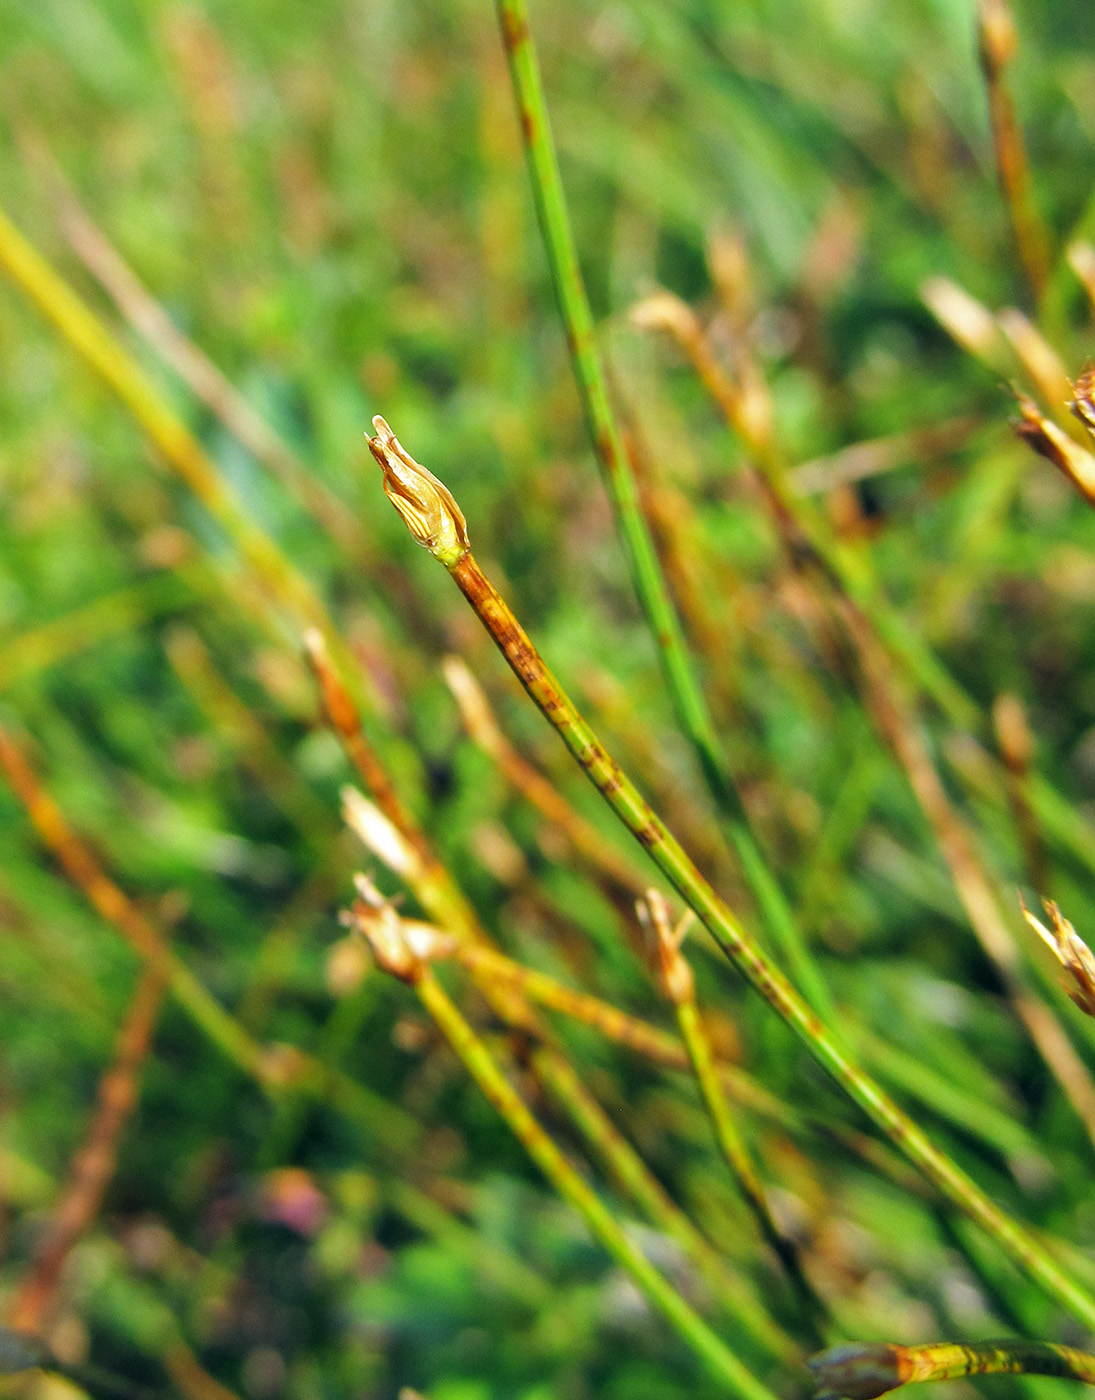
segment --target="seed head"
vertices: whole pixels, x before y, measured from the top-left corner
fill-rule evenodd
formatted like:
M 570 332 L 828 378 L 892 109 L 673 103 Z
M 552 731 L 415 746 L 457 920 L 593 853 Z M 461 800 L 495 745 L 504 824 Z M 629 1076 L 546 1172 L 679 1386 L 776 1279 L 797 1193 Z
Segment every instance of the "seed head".
M 371 450 L 383 472 L 383 484 L 386 493 L 407 525 L 414 539 L 449 568 L 454 567 L 470 548 L 465 518 L 446 486 L 407 453 L 382 417 L 373 418 L 376 437 L 366 437 Z
M 1005 0 L 981 0 L 978 17 L 980 59 L 987 74 L 996 75 L 1015 57 L 1018 47 L 1018 39 L 1013 16 Z
M 682 944 L 694 917 L 691 910 L 687 910 L 677 924 L 673 925 L 669 902 L 656 888 L 647 889 L 645 898 L 635 902 L 641 924 L 653 935 L 659 978 L 663 990 L 672 1002 L 679 1004 L 691 1001 L 694 995 L 694 980 L 691 967 L 681 951 Z
M 1095 456 L 1074 442 L 1054 423 L 1042 414 L 1035 403 L 1026 395 L 1017 393 L 1019 416 L 1013 423 L 1014 432 L 1040 455 L 1050 461 L 1069 478 L 1091 504 L 1095 504 Z
M 1079 419 L 1093 436 L 1095 436 L 1095 365 L 1088 364 L 1072 386 L 1073 396 L 1068 404 L 1075 417 Z
M 1072 980 L 1064 989 L 1078 1007 L 1090 1016 L 1095 1016 L 1095 958 L 1085 942 L 1080 938 L 1071 922 L 1065 918 L 1054 901 L 1044 899 L 1043 904 L 1052 926 L 1048 928 L 1029 911 L 1020 896 L 1022 911 L 1027 922 L 1052 951 Z
M 427 964 L 434 959 L 451 956 L 455 947 L 454 939 L 434 924 L 401 918 L 393 902 L 382 895 L 368 875 L 358 873 L 354 880 L 358 896 L 351 909 L 342 914 L 341 919 L 344 925 L 365 937 L 379 968 L 412 985 L 419 980 Z

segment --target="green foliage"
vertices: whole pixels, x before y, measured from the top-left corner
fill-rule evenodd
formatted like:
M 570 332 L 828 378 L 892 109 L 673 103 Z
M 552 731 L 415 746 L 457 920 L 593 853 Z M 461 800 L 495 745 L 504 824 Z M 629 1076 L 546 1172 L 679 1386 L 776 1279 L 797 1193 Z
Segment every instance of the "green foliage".
M 627 311 L 657 281 L 716 318 L 708 239 L 732 226 L 750 253 L 747 324 L 772 395 L 778 443 L 792 467 L 868 440 L 969 420 L 944 443 L 907 442 L 851 492 L 861 517 L 846 538 L 871 564 L 870 584 L 987 714 L 1002 691 L 1020 696 L 1036 739 L 1031 804 L 1045 849 L 1046 888 L 1037 888 L 999 766 L 984 773 L 988 718 L 972 737 L 925 702 L 933 754 L 977 844 L 1031 979 L 1088 1062 L 1095 1039 L 1018 917 L 1013 888 L 1056 897 L 1082 936 L 1094 927 L 1095 649 L 1089 624 L 1095 513 L 1009 432 L 1008 374 L 959 350 L 920 300 L 925 277 L 950 276 L 992 308 L 1030 305 L 995 176 L 971 4 L 918 0 L 544 2 L 532 14 L 580 259 L 623 418 L 646 444 L 643 484 L 667 506 L 696 585 L 667 568 L 718 731 L 753 822 L 860 1056 L 999 1206 L 1041 1231 L 1084 1287 L 1092 1287 L 1091 1140 L 1024 1030 L 970 928 L 922 809 L 864 710 L 846 654 L 811 623 L 811 576 L 796 574 L 748 477 L 748 458 L 677 353 L 629 325 Z M 436 667 L 454 649 L 483 680 L 507 733 L 605 837 L 620 840 L 438 570 L 390 510 L 362 435 L 378 412 L 460 501 L 476 551 L 572 694 L 750 928 L 763 929 L 674 719 L 594 464 L 536 222 L 497 28 L 487 0 L 268 5 L 0 0 L 0 205 L 108 323 L 198 438 L 246 509 L 317 588 L 381 699 L 365 724 L 396 785 L 493 937 L 517 960 L 671 1029 L 631 916 L 465 736 Z M 336 1095 L 264 1092 L 169 999 L 102 1209 L 67 1261 L 52 1345 L 153 1386 L 171 1346 L 185 1344 L 210 1374 L 254 1400 L 392 1397 L 407 1384 L 438 1400 L 686 1396 L 709 1384 L 699 1365 L 551 1192 L 405 989 L 372 970 L 359 990 L 332 989 L 330 961 L 363 852 L 340 831 L 337 788 L 353 776 L 321 721 L 297 626 L 248 573 L 231 538 L 153 457 L 126 411 L 7 280 L 0 301 L 0 721 L 23 738 L 49 791 L 119 884 L 168 929 L 177 956 L 262 1045 L 293 1045 L 342 1070 L 398 1112 L 347 1116 Z M 1026 1335 L 1082 1343 L 1076 1324 L 880 1148 L 871 1161 L 855 1149 L 865 1125 L 766 1007 L 697 938 L 693 963 L 711 1040 L 787 1106 L 786 1120 L 739 1108 L 741 1132 L 832 1316 L 830 1341 Z M 61 878 L 5 786 L 0 792 L 0 1306 L 15 1296 L 84 1131 L 137 975 L 136 956 Z M 614 1120 L 777 1323 L 805 1346 L 792 1297 L 723 1169 L 694 1085 L 558 1018 L 558 1037 Z M 1039 322 L 1073 374 L 1092 345 L 1087 305 L 1061 253 L 1075 230 L 1089 231 L 1095 66 L 1077 43 L 1084 7 L 1016 0 L 1020 55 L 1008 70 L 1057 264 Z M 335 542 L 126 324 L 66 241 L 39 139 L 142 283 L 342 503 L 358 543 Z M 587 1176 L 653 1262 L 775 1392 L 798 1396 L 809 1380 L 723 1320 L 691 1262 L 593 1165 Z M 579 1158 L 585 1145 L 462 971 L 438 971 L 560 1145 Z M 213 673 L 254 722 L 244 727 L 177 660 L 179 627 L 197 634 Z M 423 913 L 393 874 L 376 870 L 378 885 Z

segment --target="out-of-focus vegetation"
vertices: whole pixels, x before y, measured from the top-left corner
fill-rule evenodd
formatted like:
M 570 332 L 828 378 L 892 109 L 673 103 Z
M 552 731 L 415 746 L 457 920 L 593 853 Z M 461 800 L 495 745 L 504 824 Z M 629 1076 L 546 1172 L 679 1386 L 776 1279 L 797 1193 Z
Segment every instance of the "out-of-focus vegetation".
M 406 917 L 474 921 L 515 962 L 654 1024 L 668 1067 L 555 1010 L 515 1032 L 488 952 L 439 960 L 437 977 L 629 1238 L 762 1383 L 786 1398 L 808 1393 L 804 1357 L 820 1343 L 1021 1337 L 1084 1346 L 1085 1329 L 880 1137 L 700 932 L 686 942 L 703 1023 L 775 1223 L 826 1309 L 818 1318 L 787 1279 L 726 1167 L 694 1079 L 633 898 L 656 874 L 543 725 L 461 599 L 386 502 L 363 433 L 378 412 L 460 501 L 478 556 L 588 718 L 760 942 L 774 946 L 675 721 L 591 449 L 533 207 L 498 24 L 488 1 L 138 4 L 136 0 L 0 0 L 0 208 L 88 305 L 202 447 L 241 509 L 226 522 L 144 437 L 131 412 L 25 293 L 38 272 L 0 280 L 0 760 L 30 806 L 0 786 L 0 1310 L 44 1338 L 73 1379 L 12 1377 L 11 1394 L 129 1382 L 193 1397 L 393 1397 L 407 1384 L 438 1400 L 666 1400 L 715 1389 L 712 1376 L 544 1181 L 408 989 L 384 976 L 339 918 L 363 869 Z M 1095 1030 L 1067 1000 L 1015 894 L 1054 897 L 1082 935 L 1095 927 L 1095 514 L 1030 443 L 1084 471 L 1087 438 L 1064 404 L 1091 347 L 1095 62 L 1079 0 L 1016 0 L 1014 54 L 1003 6 L 959 0 L 544 1 L 532 14 L 579 254 L 652 531 L 753 835 L 786 897 L 844 1044 L 1005 1213 L 1027 1224 L 1080 1290 L 1095 1289 Z M 324 717 L 303 634 L 324 612 L 369 743 L 454 885 L 399 877 L 343 825 L 339 788 L 359 779 Z M 470 739 L 440 663 L 455 653 L 479 681 L 509 742 L 579 814 L 544 815 L 514 754 Z M 583 1086 L 649 1167 L 644 1206 L 581 1132 Z M 756 483 L 760 457 L 830 551 L 825 569 Z M 169 360 L 203 350 L 244 399 L 204 369 L 203 401 Z M 689 361 L 705 355 L 731 389 L 733 432 Z M 1002 192 L 993 140 L 1032 171 Z M 984 1384 L 1046 1395 L 1062 1382 L 1023 1377 Z M 1009 381 L 1034 396 L 1018 441 Z M 296 579 L 248 531 L 272 538 Z M 467 673 L 445 668 L 468 706 Z

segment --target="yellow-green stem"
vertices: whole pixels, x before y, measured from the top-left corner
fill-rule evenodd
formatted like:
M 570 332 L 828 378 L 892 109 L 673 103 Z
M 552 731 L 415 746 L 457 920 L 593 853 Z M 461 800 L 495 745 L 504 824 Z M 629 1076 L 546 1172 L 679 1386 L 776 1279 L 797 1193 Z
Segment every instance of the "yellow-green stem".
M 816 1009 L 828 1019 L 832 1003 L 811 959 L 801 955 L 803 943 L 793 912 L 758 843 L 722 748 L 672 601 L 642 506 L 633 467 L 613 405 L 596 340 L 594 323 L 571 227 L 526 0 L 495 0 L 513 87 L 533 193 L 578 389 L 637 593 L 653 638 L 680 728 L 689 742 L 717 809 L 726 841 L 736 854 L 762 917 L 782 953 L 790 957 L 792 974 L 800 980 Z
M 768 1316 L 753 1290 L 727 1270 L 715 1249 L 675 1203 L 604 1110 L 566 1059 L 549 1047 L 540 1047 L 531 1056 L 534 1070 L 566 1108 L 585 1139 L 615 1181 L 642 1209 L 650 1221 L 678 1243 L 699 1270 L 725 1316 L 780 1360 L 793 1362 L 799 1350 Z
M 691 998 L 676 1003 L 677 1019 L 718 1146 L 764 1238 L 784 1267 L 797 1295 L 804 1320 L 814 1335 L 819 1335 L 819 1320 L 826 1313 L 823 1305 L 804 1274 L 796 1246 L 779 1229 L 772 1215 L 763 1184 L 725 1096 L 718 1071 L 696 1002 Z
M 902 1385 L 917 1382 L 948 1380 L 974 1375 L 1008 1374 L 1056 1376 L 1095 1385 L 1095 1355 L 1056 1344 L 1006 1339 L 975 1344 L 939 1343 L 915 1348 L 889 1344 L 850 1344 L 830 1349 L 810 1359 L 817 1383 L 817 1400 L 872 1400 Z
M 651 1302 L 704 1361 L 711 1375 L 726 1391 L 747 1400 L 775 1400 L 771 1391 L 752 1375 L 721 1340 L 632 1243 L 602 1201 L 568 1161 L 503 1074 L 486 1047 L 455 1006 L 428 967 L 419 967 L 413 981 L 419 998 L 482 1091 L 560 1195 L 582 1216 L 595 1238 L 628 1274 Z

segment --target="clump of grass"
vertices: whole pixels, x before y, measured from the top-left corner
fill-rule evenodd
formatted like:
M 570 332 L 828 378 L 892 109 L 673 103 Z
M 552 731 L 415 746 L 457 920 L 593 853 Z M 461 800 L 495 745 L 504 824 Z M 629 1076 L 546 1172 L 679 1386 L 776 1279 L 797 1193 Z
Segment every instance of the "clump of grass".
M 35 378 L 62 359 L 9 299 L 0 309 L 11 413 L 0 605 L 14 620 L 0 656 L 0 765 L 19 804 L 6 828 L 0 994 L 10 1002 L 0 1098 L 0 1203 L 14 1224 L 0 1262 L 0 1371 L 53 1371 L 94 1394 L 414 1396 L 689 1394 L 708 1386 L 754 1400 L 803 1394 L 809 1350 L 820 1395 L 862 1400 L 911 1381 L 1000 1374 L 1091 1379 L 1091 1357 L 1064 1344 L 1095 1328 L 1095 1274 L 1083 1250 L 1095 1111 L 1092 1011 L 1091 954 L 1060 909 L 1089 924 L 1095 841 L 1082 801 L 1091 656 L 1075 620 L 1090 593 L 1092 395 L 1076 304 L 1095 300 L 1090 211 L 1077 208 L 1073 157 L 1053 172 L 1023 57 L 1083 106 L 1079 72 L 1003 0 L 983 0 L 958 44 L 897 5 L 861 43 L 816 6 L 692 15 L 655 6 L 598 15 L 498 0 L 502 47 L 481 14 L 445 2 L 435 35 L 408 10 L 368 11 L 366 38 L 332 6 L 301 17 L 288 61 L 244 17 L 168 16 L 163 33 L 83 27 L 107 73 L 171 70 L 144 92 L 150 133 L 177 102 L 194 200 L 145 227 L 133 185 L 60 175 L 91 157 L 77 127 L 19 120 L 20 145 L 79 264 L 70 274 L 0 214 L 0 269 L 111 396 L 92 400 L 74 368 L 42 404 Z M 388 526 L 360 439 L 362 388 L 453 487 L 414 460 L 380 417 L 369 445 L 396 511 L 473 607 L 461 613 Z M 572 780 L 495 675 L 476 617 L 604 802 Z M 139 161 L 143 116 L 122 141 L 99 95 L 82 113 L 112 133 L 91 163 Z M 144 474 L 116 423 L 119 404 L 167 471 Z M 526 162 L 543 250 L 522 229 L 521 161 Z M 571 462 L 590 441 L 611 509 Z M 1045 902 L 1047 925 L 1013 895 L 1022 880 Z M 1005 430 L 1009 378 L 1019 399 L 1018 445 Z M 34 90 L 42 71 L 13 54 L 18 83 Z M 258 129 L 285 102 L 288 130 Z

